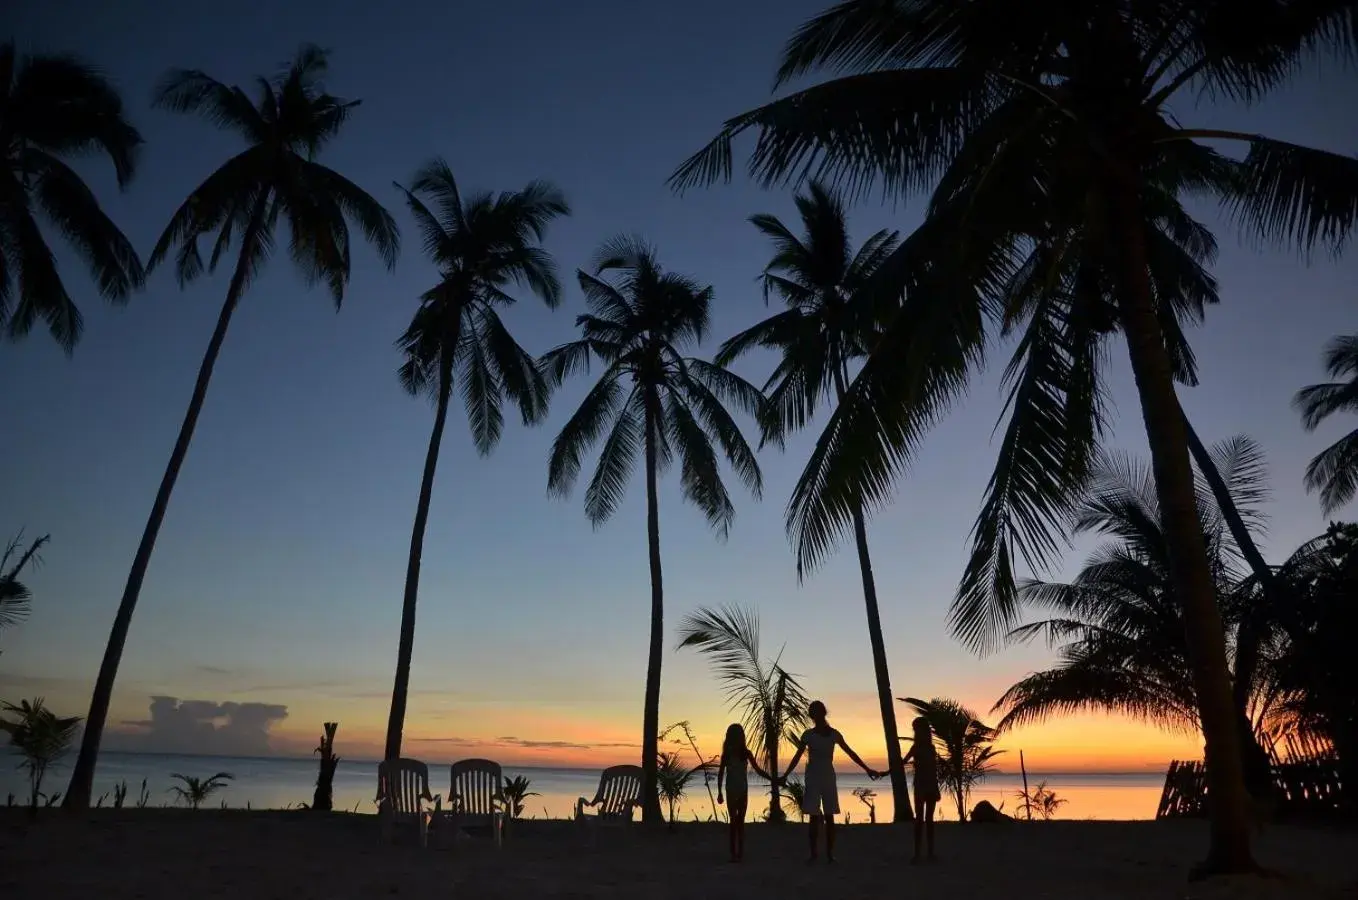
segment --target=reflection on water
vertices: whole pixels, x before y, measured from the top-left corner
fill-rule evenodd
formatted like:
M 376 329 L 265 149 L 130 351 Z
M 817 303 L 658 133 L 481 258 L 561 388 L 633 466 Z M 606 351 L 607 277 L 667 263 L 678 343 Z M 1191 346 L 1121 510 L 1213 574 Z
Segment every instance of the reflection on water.
M 311 802 L 318 766 L 315 760 L 257 759 L 104 753 L 96 773 L 94 797 L 107 796 L 103 804 L 111 804 L 114 786 L 125 780 L 129 786 L 127 805 L 134 804 L 142 779 L 146 779 L 152 806 L 171 805 L 172 772 L 203 778 L 223 770 L 236 776 L 227 789 L 213 798 L 212 806 L 224 800 L 230 807 L 285 808 Z M 1043 780 L 1066 802 L 1057 813 L 1059 819 L 1153 819 L 1164 776 L 1155 773 L 1114 775 L 1065 773 L 1029 775 L 1031 787 Z M 525 775 L 538 795 L 526 799 L 525 817 L 569 818 L 578 796 L 592 797 L 598 785 L 599 770 L 506 767 L 505 775 Z M 335 809 L 375 812 L 376 762 L 341 760 L 334 782 Z M 889 780 L 873 782 L 862 775 L 841 771 L 838 781 L 841 813 L 855 823 L 868 821 L 868 807 L 853 796 L 853 789 L 865 787 L 878 792 L 874 800 L 878 822 L 891 821 L 892 809 Z M 1022 782 L 1017 775 L 994 775 L 972 792 L 971 805 L 983 799 L 1015 815 Z M 700 774 L 691 781 L 678 815 L 685 820 L 724 815 L 724 808 L 714 806 Z M 15 757 L 0 752 L 0 797 L 12 793 L 19 803 L 26 794 L 26 780 Z M 751 774 L 751 818 L 761 816 L 767 804 L 766 784 Z M 450 786 L 447 764 L 431 765 L 431 791 L 446 795 Z M 57 767 L 48 774 L 47 790 L 64 791 L 70 767 Z M 939 819 L 956 819 L 956 804 L 946 796 L 936 810 Z M 796 813 L 785 796 L 784 809 Z

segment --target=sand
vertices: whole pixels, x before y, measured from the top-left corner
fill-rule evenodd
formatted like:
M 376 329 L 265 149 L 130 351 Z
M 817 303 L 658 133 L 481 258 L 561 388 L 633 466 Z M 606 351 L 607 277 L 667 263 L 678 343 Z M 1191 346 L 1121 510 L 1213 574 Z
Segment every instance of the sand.
M 0 810 L 0 898 L 89 899 L 267 898 L 452 897 L 481 898 L 694 898 L 773 897 L 779 900 L 903 896 L 942 900 L 954 897 L 1009 897 L 1090 900 L 1094 898 L 1358 898 L 1358 833 L 1271 825 L 1256 842 L 1259 860 L 1285 875 L 1280 880 L 1240 879 L 1188 884 L 1187 868 L 1205 849 L 1205 825 L 1189 822 L 1068 822 L 938 826 L 939 862 L 931 866 L 909 866 L 909 832 L 882 825 L 840 827 L 838 863 L 807 866 L 803 826 L 750 825 L 746 862 L 737 866 L 725 860 L 724 825 L 681 823 L 675 830 L 605 829 L 591 848 L 570 822 L 523 822 L 499 852 L 484 838 L 469 838 L 449 847 L 383 846 L 374 817 L 362 815 L 167 809 L 163 810 L 98 810 L 73 818 L 53 809 L 31 824 L 19 810 Z

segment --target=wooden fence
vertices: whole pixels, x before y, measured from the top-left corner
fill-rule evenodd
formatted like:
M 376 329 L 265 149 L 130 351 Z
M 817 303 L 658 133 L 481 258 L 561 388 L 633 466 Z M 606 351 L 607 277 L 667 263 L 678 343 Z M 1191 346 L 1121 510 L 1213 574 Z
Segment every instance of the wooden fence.
M 1274 789 L 1273 808 L 1278 817 L 1317 818 L 1329 817 L 1338 813 L 1343 803 L 1343 785 L 1340 780 L 1337 766 L 1332 759 L 1311 759 L 1302 761 L 1276 764 L 1272 767 Z M 1155 819 L 1202 817 L 1206 815 L 1208 790 L 1205 767 L 1201 761 L 1176 761 L 1170 762 Z

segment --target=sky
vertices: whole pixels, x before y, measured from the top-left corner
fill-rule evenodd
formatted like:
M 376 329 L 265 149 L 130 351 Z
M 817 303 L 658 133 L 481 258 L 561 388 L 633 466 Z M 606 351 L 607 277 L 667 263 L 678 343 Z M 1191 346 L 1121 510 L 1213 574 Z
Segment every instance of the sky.
M 554 3 L 158 2 L 7 3 L 6 22 L 21 51 L 71 52 L 103 68 L 117 83 L 146 142 L 137 179 L 120 195 L 107 163 L 80 165 L 108 211 L 145 254 L 182 198 L 240 145 L 202 120 L 150 109 L 152 84 L 168 67 L 197 67 L 230 84 L 272 73 L 306 40 L 333 50 L 329 91 L 364 102 L 322 159 L 387 203 L 406 234 L 394 274 L 359 247 L 342 311 L 304 283 L 283 254 L 273 260 L 238 309 L 142 591 L 115 690 L 106 749 L 309 755 L 324 721 L 340 721 L 339 753 L 353 759 L 380 755 L 394 669 L 406 554 L 433 410 L 400 389 L 394 343 L 434 276 L 394 185 L 431 157 L 444 156 L 466 189 L 514 189 L 541 177 L 562 186 L 575 214 L 552 225 L 546 242 L 569 287 L 558 312 L 527 299 L 506 316 L 520 343 L 537 353 L 570 339 L 583 302 L 571 276 L 609 236 L 637 232 L 657 247 L 662 264 L 715 287 L 711 352 L 721 339 L 767 315 L 756 280 L 770 253 L 747 217 L 765 211 L 796 223 L 790 193 L 735 181 L 675 197 L 663 181 L 730 116 L 768 99 L 781 43 L 827 0 Z M 546 496 L 547 449 L 588 385 L 582 379 L 559 392 L 546 424 L 529 430 L 512 421 L 492 457 L 478 457 L 460 409 L 449 420 L 426 534 L 405 752 L 434 761 L 488 754 L 510 764 L 598 766 L 637 757 L 649 618 L 644 492 L 639 476 L 611 522 L 592 530 L 578 490 L 566 501 Z M 124 309 L 103 305 L 83 272 L 58 244 L 63 273 L 86 318 L 85 336 L 70 359 L 43 333 L 0 348 L 0 413 L 11 434 L 0 479 L 0 533 L 52 534 L 42 567 L 26 577 L 36 597 L 30 621 L 4 635 L 0 698 L 43 696 L 62 713 L 83 715 L 122 587 L 226 287 L 224 273 L 179 290 L 170 271 L 158 271 Z M 783 508 L 811 442 L 810 434 L 762 456 L 764 499 L 736 493 L 738 513 L 728 541 L 718 541 L 668 477 L 659 494 L 667 612 L 661 722 L 688 720 L 711 748 L 732 716 L 702 657 L 674 649 L 676 623 L 700 605 L 748 604 L 761 614 L 764 647 L 829 705 L 832 720 L 868 761 L 884 758 L 858 570 L 850 547 L 800 585 L 782 526 Z M 1306 461 L 1352 422 L 1303 433 L 1289 398 L 1321 376 L 1320 349 L 1332 335 L 1354 331 L 1358 256 L 1309 260 L 1242 241 L 1213 210 L 1202 210 L 1221 238 L 1221 303 L 1193 335 L 1203 385 L 1182 393 L 1186 411 L 1207 441 L 1248 432 L 1267 449 L 1273 488 L 1265 553 L 1277 561 L 1326 524 L 1301 482 Z M 985 714 L 1005 687 L 1051 658 L 1043 646 L 1017 647 L 980 659 L 949 637 L 945 621 L 995 454 L 1002 397 L 998 362 L 928 440 L 869 531 L 895 695 L 955 697 Z M 1104 716 L 1079 716 L 1016 731 L 1003 740 L 1038 771 L 1143 769 L 1200 753 L 1199 740 Z M 1310 72 L 1253 109 L 1180 102 L 1181 121 L 1254 131 L 1349 154 L 1358 150 L 1351 72 Z M 1121 348 L 1110 366 L 1116 422 L 1109 445 L 1144 453 L 1144 432 Z M 850 212 L 854 236 L 917 225 L 921 201 L 868 199 Z M 771 359 L 753 355 L 736 369 L 762 383 Z M 1073 575 L 1085 547 L 1051 573 Z

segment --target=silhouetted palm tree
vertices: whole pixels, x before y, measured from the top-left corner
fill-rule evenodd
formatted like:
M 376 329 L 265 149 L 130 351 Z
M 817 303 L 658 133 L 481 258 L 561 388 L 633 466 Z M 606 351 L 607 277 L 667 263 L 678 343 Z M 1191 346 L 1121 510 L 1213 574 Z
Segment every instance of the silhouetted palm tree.
M 25 548 L 22 531 L 9 542 L 0 558 L 0 630 L 16 625 L 27 617 L 32 596 L 29 587 L 19 579 L 25 568 L 37 565 L 40 560 L 38 553 L 50 538 L 47 534 L 29 543 Z
M 715 361 L 725 366 L 754 346 L 776 350 L 781 358 L 763 389 L 769 397 L 767 432 L 780 440 L 785 432 L 804 427 L 826 399 L 838 403 L 851 379 L 850 365 L 862 361 L 874 336 L 871 287 L 878 265 L 897 248 L 897 233 L 881 230 L 871 236 L 856 253 L 852 250 L 843 201 L 818 182 L 812 182 L 806 194 L 795 198 L 805 232 L 801 239 L 773 215 L 755 215 L 750 221 L 774 243 L 775 254 L 763 273 L 765 300 L 773 293 L 788 307 L 724 343 Z M 862 506 L 856 503 L 850 513 L 862 580 L 869 637 L 892 788 L 895 822 L 910 821 L 913 817 L 899 743 L 890 678 Z
M 715 675 L 723 682 L 729 707 L 740 713 L 747 740 L 768 773 L 780 773 L 779 752 L 783 742 L 796 744 L 806 724 L 809 701 L 799 681 L 780 665 L 780 655 L 767 662 L 761 657 L 759 619 L 754 611 L 737 607 L 716 610 L 703 607 L 686 617 L 679 626 L 679 648 L 692 647 L 710 658 Z M 769 822 L 783 821 L 785 817 L 781 808 L 779 782 L 770 782 Z
M 759 133 L 750 168 L 765 183 L 821 174 L 863 189 L 878 178 L 895 194 L 934 185 L 929 222 L 883 267 L 908 294 L 831 421 L 805 478 L 804 551 L 815 557 L 844 526 L 854 501 L 878 504 L 932 422 L 961 391 L 984 354 L 991 319 L 1011 330 L 1028 321 L 1003 457 L 1012 461 L 996 471 L 952 616 L 954 629 L 977 649 L 992 647 L 1017 616 L 1013 550 L 1039 569 L 1060 549 L 1050 531 L 1072 502 L 1098 442 L 1102 408 L 1094 335 L 1124 333 L 1140 398 L 1176 581 L 1181 584 L 1212 792 L 1212 841 L 1203 871 L 1250 870 L 1249 827 L 1224 635 L 1193 505 L 1193 476 L 1174 381 L 1185 377 L 1177 318 L 1204 302 L 1202 263 L 1212 237 L 1177 201 L 1188 192 L 1218 198 L 1244 227 L 1266 238 L 1339 247 L 1358 218 L 1358 160 L 1247 133 L 1183 127 L 1168 111 L 1175 99 L 1202 90 L 1250 101 L 1277 86 L 1318 50 L 1358 48 L 1348 3 L 1259 2 L 1244 16 L 1235 2 L 1055 3 L 846 0 L 802 26 L 784 51 L 779 82 L 826 68 L 845 74 L 731 119 L 719 137 L 682 167 L 673 180 L 678 187 L 729 175 L 734 136 L 752 128 Z M 1245 159 L 1226 158 L 1203 141 L 1244 143 Z
M 642 744 L 644 822 L 662 822 L 657 792 L 659 697 L 663 643 L 663 600 L 657 485 L 659 476 L 677 453 L 680 462 L 682 494 L 703 511 L 712 527 L 724 538 L 736 512 L 721 476 L 714 444 L 757 498 L 763 486 L 755 455 L 723 403 L 731 403 L 753 417 L 763 415 L 764 398 L 757 389 L 724 368 L 684 354 L 700 343 L 707 332 L 712 289 L 686 276 L 663 271 L 653 249 L 637 238 L 617 237 L 598 251 L 593 273 L 577 272 L 590 312 L 576 317 L 583 338 L 551 350 L 540 362 L 555 385 L 576 371 L 587 371 L 591 356 L 603 363 L 604 371 L 555 440 L 550 456 L 548 486 L 554 494 L 567 495 L 578 476 L 584 451 L 602 438 L 599 462 L 585 494 L 585 510 L 596 528 L 616 511 L 639 450 L 643 454 L 647 500 L 647 528 L 652 592 L 651 619 Z
M 1358 413 L 1358 334 L 1335 337 L 1325 348 L 1325 364 L 1327 373 L 1337 381 L 1312 385 L 1300 390 L 1294 399 L 1294 404 L 1301 413 L 1304 427 L 1310 432 L 1332 415 L 1339 412 Z M 1358 429 L 1353 429 L 1311 460 L 1306 471 L 1306 486 L 1309 492 L 1320 491 L 1323 511 L 1327 516 L 1350 501 L 1358 489 Z
M 1170 729 L 1196 733 L 1200 725 L 1188 661 L 1181 601 L 1170 573 L 1167 543 L 1150 469 L 1133 458 L 1121 453 L 1106 455 L 1095 469 L 1087 494 L 1073 515 L 1072 534 L 1100 534 L 1115 540 L 1098 548 L 1070 584 L 1025 579 L 1017 589 L 1024 605 L 1050 611 L 1053 617 L 1019 626 L 1008 634 L 1009 642 L 1023 642 L 1042 636 L 1059 653 L 1053 667 L 1027 676 L 1008 689 L 994 707 L 1005 712 L 997 727 L 1001 730 L 1041 721 L 1052 715 L 1088 710 L 1114 711 Z M 1220 603 L 1226 611 L 1232 643 L 1252 597 L 1247 596 L 1249 575 L 1210 490 L 1202 483 L 1197 490 L 1197 508 Z M 1258 527 L 1261 523 L 1258 506 L 1264 495 L 1258 449 L 1248 438 L 1238 437 L 1213 448 L 1215 464 L 1244 515 Z
M 319 80 L 328 67 L 325 51 L 303 45 L 287 70 L 271 80 L 259 79 L 255 101 L 241 88 L 228 86 L 197 70 L 173 70 L 162 79 L 156 90 L 155 104 L 177 112 L 196 113 L 243 139 L 248 145 L 205 179 L 176 211 L 147 263 L 153 269 L 175 249 L 176 276 L 183 286 L 205 271 L 197 242 L 212 235 L 213 245 L 206 269 L 212 273 L 237 239 L 239 246 L 226 297 L 198 373 L 191 399 L 133 562 L 97 678 L 81 748 L 64 806 L 87 807 L 96 760 L 117 670 L 138 596 L 178 474 L 184 462 L 222 344 L 238 302 L 271 255 L 280 218 L 286 221 L 290 234 L 290 256 L 310 283 L 324 281 L 338 308 L 350 275 L 350 231 L 346 220 L 354 220 L 390 269 L 400 248 L 396 223 L 376 200 L 337 172 L 314 161 L 317 153 L 337 135 L 359 101 L 344 101 L 325 92 Z
M 524 424 L 538 423 L 547 410 L 548 386 L 533 357 L 517 343 L 500 318 L 496 308 L 511 306 L 516 300 L 505 290 L 514 284 L 529 289 L 553 309 L 560 303 L 561 287 L 552 258 L 540 247 L 549 221 L 570 211 L 559 190 L 544 182 L 531 182 L 521 191 L 463 197 L 446 162 L 437 158 L 419 171 L 405 197 L 418 224 L 426 251 L 439 270 L 439 283 L 421 295 L 419 308 L 398 344 L 406 359 L 399 373 L 403 385 L 411 394 L 429 394 L 435 402 L 435 417 L 422 477 L 406 576 L 398 656 L 384 758 L 399 759 L 412 655 L 422 548 L 441 441 L 455 381 L 460 387 L 477 451 L 488 456 L 501 436 L 503 400 L 517 404 Z
M 125 117 L 122 101 L 115 87 L 95 69 L 69 56 L 19 56 L 12 41 L 0 44 L 0 173 L 5 198 L 0 201 L 0 326 L 11 339 L 24 336 L 38 319 L 45 320 L 54 339 L 70 354 L 82 333 L 82 317 L 57 271 L 56 260 L 36 221 L 39 210 L 85 262 L 104 299 L 120 304 L 144 281 L 143 267 L 131 243 L 104 212 L 91 189 L 64 160 L 94 152 L 106 156 L 113 165 L 120 189 L 133 177 L 141 136 Z

